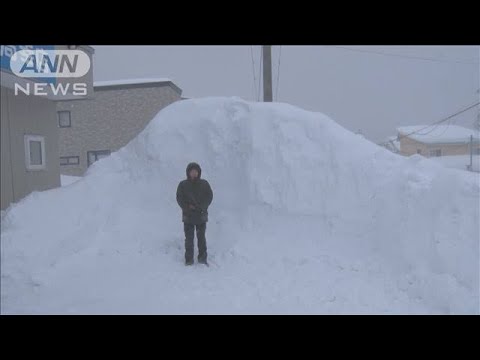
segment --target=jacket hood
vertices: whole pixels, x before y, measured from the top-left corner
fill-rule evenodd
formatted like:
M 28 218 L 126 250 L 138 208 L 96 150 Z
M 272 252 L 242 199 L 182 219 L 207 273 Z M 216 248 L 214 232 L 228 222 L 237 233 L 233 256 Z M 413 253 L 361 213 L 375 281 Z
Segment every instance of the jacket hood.
M 198 176 L 199 180 L 201 177 L 201 168 L 199 164 L 194 162 L 190 162 L 192 163 L 189 163 L 186 169 L 186 175 L 188 180 L 189 176 L 188 173 L 189 175 L 190 170 L 194 168 L 197 169 L 199 175 Z

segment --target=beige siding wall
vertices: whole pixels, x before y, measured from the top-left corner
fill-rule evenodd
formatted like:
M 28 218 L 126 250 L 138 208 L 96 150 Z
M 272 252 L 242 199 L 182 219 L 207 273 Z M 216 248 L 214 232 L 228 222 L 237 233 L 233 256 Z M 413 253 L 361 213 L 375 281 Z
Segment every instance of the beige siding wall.
M 460 155 L 470 154 L 470 146 L 468 143 L 462 144 L 426 144 L 418 142 L 410 138 L 406 137 L 402 137 L 400 140 L 400 154 L 408 156 L 415 154 L 417 154 L 417 150 L 421 150 L 420 154 L 426 157 L 430 157 L 430 151 L 441 149 L 441 156 Z M 475 147 L 479 147 L 476 144 Z
M 168 86 L 146 88 L 142 87 L 135 88 L 102 90 L 96 89 L 94 99 L 88 100 L 77 100 L 57 102 L 57 111 L 67 110 L 71 112 L 71 128 L 60 128 L 60 156 L 79 156 L 80 165 L 61 165 L 61 173 L 67 175 L 82 176 L 88 167 L 87 151 L 94 151 L 108 150 L 112 152 L 117 151 L 137 136 L 160 110 L 170 104 L 180 99 L 180 94 Z
M 1 180 L 2 184 L 1 191 L 1 209 L 5 208 L 12 202 L 17 202 L 32 191 L 44 190 L 60 186 L 60 176 L 58 140 L 58 129 L 56 119 L 56 104 L 49 100 L 34 96 L 19 95 L 15 96 L 13 90 L 1 86 L 1 127 L 2 137 L 1 154 L 2 168 Z M 45 158 L 46 168 L 42 170 L 27 170 L 25 159 L 25 148 L 24 135 L 37 135 L 45 137 Z
M 420 153 L 421 155 L 428 156 L 427 150 L 427 146 L 412 139 L 407 137 L 401 137 L 400 140 L 400 153 L 403 155 L 409 156 L 415 154 Z

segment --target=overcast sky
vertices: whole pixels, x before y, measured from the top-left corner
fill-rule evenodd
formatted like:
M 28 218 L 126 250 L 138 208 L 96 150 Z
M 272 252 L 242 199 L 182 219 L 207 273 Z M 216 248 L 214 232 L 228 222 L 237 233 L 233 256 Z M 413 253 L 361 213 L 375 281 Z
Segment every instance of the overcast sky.
M 396 126 L 429 124 L 454 113 L 478 100 L 480 95 L 476 91 L 480 88 L 479 46 L 350 46 L 346 48 L 327 46 L 273 46 L 273 60 L 274 100 L 289 103 L 309 110 L 323 112 L 345 127 L 353 131 L 361 130 L 367 138 L 377 142 L 390 135 L 395 135 Z M 248 100 L 255 100 L 254 76 L 258 95 L 260 68 L 260 46 L 94 46 L 96 51 L 94 59 L 94 80 L 109 80 L 135 78 L 169 77 L 180 87 L 185 97 L 225 96 L 238 96 Z M 456 118 L 454 123 L 470 127 L 476 116 L 476 108 Z M 278 66 L 280 58 L 279 82 L 277 86 Z

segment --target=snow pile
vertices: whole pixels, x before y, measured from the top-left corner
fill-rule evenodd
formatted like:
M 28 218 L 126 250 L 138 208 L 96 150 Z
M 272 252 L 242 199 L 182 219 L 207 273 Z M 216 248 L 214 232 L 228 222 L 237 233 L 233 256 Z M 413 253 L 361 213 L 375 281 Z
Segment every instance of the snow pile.
M 7 313 L 479 313 L 479 178 L 469 173 L 447 169 L 420 156 L 406 158 L 394 154 L 346 130 L 322 114 L 309 112 L 284 104 L 249 103 L 237 98 L 206 98 L 177 102 L 162 110 L 140 135 L 121 150 L 93 164 L 85 177 L 67 187 L 32 194 L 9 210 L 2 220 L 2 312 Z M 183 262 L 183 231 L 180 212 L 175 200 L 176 185 L 185 175 L 186 164 L 192 161 L 201 163 L 203 177 L 209 180 L 215 194 L 206 233 L 211 267 L 184 267 Z
M 77 176 L 61 175 L 61 186 L 67 186 L 81 179 L 81 177 Z

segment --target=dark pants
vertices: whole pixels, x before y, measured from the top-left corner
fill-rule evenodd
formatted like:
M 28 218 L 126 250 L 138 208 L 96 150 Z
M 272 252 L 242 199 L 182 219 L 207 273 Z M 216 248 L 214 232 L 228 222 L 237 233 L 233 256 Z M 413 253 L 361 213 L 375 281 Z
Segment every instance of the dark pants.
M 185 260 L 188 262 L 193 262 L 194 254 L 194 232 L 196 227 L 197 238 L 198 244 L 198 262 L 207 262 L 207 249 L 205 233 L 206 231 L 206 223 L 196 225 L 184 223 L 185 241 Z

